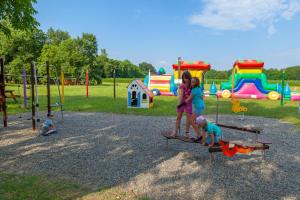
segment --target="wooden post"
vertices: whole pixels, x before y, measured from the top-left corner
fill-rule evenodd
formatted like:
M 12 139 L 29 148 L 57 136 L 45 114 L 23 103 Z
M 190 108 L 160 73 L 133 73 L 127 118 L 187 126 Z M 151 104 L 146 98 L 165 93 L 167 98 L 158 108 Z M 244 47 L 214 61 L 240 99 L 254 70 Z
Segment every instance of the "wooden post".
M 65 83 L 64 78 L 64 73 L 65 72 L 61 71 L 61 81 L 62 93 L 61 100 L 62 98 L 61 102 L 62 100 L 62 104 L 64 104 L 64 81 Z
M 46 61 L 46 68 L 47 84 L 47 114 L 50 115 L 51 115 L 51 101 L 50 96 L 51 98 L 50 89 L 50 72 L 49 61 Z
M 116 97 L 116 71 L 114 67 L 113 73 L 114 85 L 113 91 L 114 90 L 113 92 L 114 96 L 114 100 Z
M 88 99 L 88 91 L 89 81 L 88 68 L 86 71 L 86 96 Z
M 35 111 L 35 87 L 34 89 L 35 85 L 34 70 L 34 65 L 32 61 L 31 64 L 31 94 L 32 100 L 31 104 L 32 112 L 32 128 L 34 132 L 36 129 Z
M 3 119 L 3 123 L 4 127 L 7 127 L 7 114 L 6 103 L 5 90 L 5 86 L 4 69 L 4 59 L 2 58 L 0 58 L 0 63 L 1 67 L 0 74 L 0 96 L 2 96 L 2 103 Z
M 23 86 L 23 90 L 24 104 L 24 110 L 28 109 L 27 108 L 27 97 L 26 82 L 26 69 L 24 64 L 23 66 L 22 72 Z

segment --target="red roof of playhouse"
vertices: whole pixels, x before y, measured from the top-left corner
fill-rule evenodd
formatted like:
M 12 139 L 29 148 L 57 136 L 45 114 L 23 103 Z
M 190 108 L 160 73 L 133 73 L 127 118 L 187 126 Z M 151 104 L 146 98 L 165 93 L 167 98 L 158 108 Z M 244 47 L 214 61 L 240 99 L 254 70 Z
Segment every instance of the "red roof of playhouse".
M 142 89 L 146 91 L 146 92 L 149 96 L 150 97 L 154 97 L 154 95 L 144 84 L 141 80 L 137 80 L 137 84 L 141 87 L 142 87 Z
M 182 61 L 180 67 L 181 70 L 185 70 L 194 69 L 206 71 L 210 70 L 211 66 L 210 64 L 203 61 L 198 61 L 192 62 Z M 178 64 L 174 64 L 172 65 L 173 69 L 178 69 Z
M 236 66 L 241 69 L 254 69 L 263 68 L 264 64 L 264 62 L 257 60 L 236 60 L 234 64 L 234 66 Z

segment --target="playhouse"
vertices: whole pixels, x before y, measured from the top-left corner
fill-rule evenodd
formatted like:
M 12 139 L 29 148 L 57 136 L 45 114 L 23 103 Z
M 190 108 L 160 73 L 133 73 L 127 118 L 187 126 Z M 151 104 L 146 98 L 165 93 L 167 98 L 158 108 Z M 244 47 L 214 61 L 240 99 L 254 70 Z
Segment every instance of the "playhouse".
M 134 80 L 127 86 L 128 92 L 128 98 L 127 107 L 130 108 L 149 108 L 153 107 L 153 100 L 154 94 L 145 86 L 141 80 Z

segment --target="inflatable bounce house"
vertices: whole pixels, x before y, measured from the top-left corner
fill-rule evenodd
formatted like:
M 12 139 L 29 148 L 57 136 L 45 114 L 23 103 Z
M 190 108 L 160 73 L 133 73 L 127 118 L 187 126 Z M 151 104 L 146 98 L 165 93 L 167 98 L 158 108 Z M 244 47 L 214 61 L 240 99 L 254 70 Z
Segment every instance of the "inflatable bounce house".
M 161 72 L 165 70 L 160 69 L 158 75 L 151 75 L 149 72 L 149 75 L 145 77 L 144 82 L 144 83 L 148 88 L 150 90 L 156 95 L 173 96 L 173 95 L 177 96 L 177 85 L 181 83 L 181 79 L 182 73 L 186 70 L 187 70 L 191 73 L 192 77 L 198 77 L 203 84 L 204 82 L 204 78 L 205 72 L 209 71 L 211 66 L 207 63 L 202 61 L 189 62 L 185 61 L 181 61 L 179 67 L 177 63 L 172 65 L 174 72 L 174 74 L 161 74 Z
M 159 71 L 159 73 L 155 75 L 151 75 L 149 72 L 149 75 L 145 77 L 144 82 L 144 84 L 149 88 L 147 89 L 151 90 L 154 95 L 158 95 L 169 96 L 177 95 L 177 86 L 174 82 L 174 76 L 170 74 L 166 74 L 160 73 L 162 68 Z
M 221 91 L 217 92 L 219 97 L 226 98 L 234 97 L 232 98 L 257 99 L 264 99 L 277 100 L 281 98 L 281 90 L 278 86 L 278 84 L 269 84 L 266 76 L 262 71 L 264 66 L 264 62 L 256 60 L 237 60 L 234 64 L 232 72 L 228 82 L 223 82 L 220 87 Z M 287 84 L 284 93 L 284 98 L 287 100 L 298 100 L 298 94 L 292 95 L 289 88 Z

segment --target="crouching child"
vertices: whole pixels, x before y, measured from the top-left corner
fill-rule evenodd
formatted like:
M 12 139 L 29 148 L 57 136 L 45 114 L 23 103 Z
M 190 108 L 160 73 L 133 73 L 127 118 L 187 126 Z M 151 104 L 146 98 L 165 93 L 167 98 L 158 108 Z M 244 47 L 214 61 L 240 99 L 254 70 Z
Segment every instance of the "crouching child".
M 49 114 L 47 114 L 47 117 L 45 121 L 42 126 L 42 133 L 40 133 L 44 136 L 49 136 L 51 134 L 57 133 L 57 131 L 56 127 L 53 122 L 53 116 Z
M 209 122 L 202 116 L 198 116 L 195 121 L 196 121 L 196 124 L 200 127 L 198 128 L 202 128 L 202 139 L 201 143 L 204 145 L 208 145 L 211 147 L 215 146 L 213 145 L 218 145 L 219 142 L 222 137 L 222 131 L 220 127 L 213 123 Z

